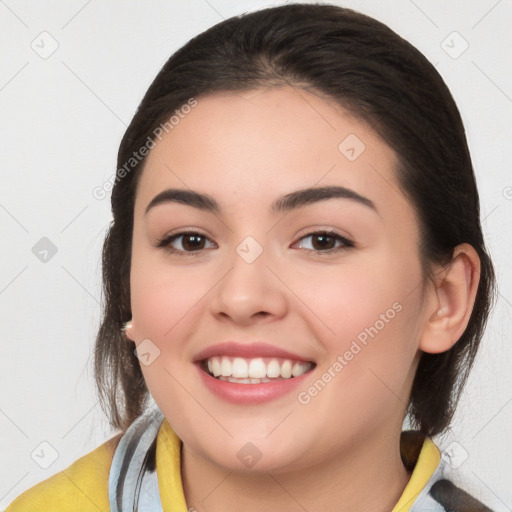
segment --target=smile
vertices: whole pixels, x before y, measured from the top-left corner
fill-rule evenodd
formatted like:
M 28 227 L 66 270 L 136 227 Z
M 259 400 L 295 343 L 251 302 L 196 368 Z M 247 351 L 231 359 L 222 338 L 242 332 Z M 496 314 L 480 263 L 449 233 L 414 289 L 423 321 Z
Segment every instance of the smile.
M 193 360 L 199 373 L 200 380 L 208 391 L 223 401 L 241 405 L 255 405 L 288 396 L 309 377 L 316 367 L 316 363 L 303 354 L 292 353 L 274 344 L 258 341 L 248 342 L 229 341 L 209 346 L 197 354 Z
M 201 367 L 211 375 L 219 380 L 233 383 L 244 384 L 257 384 L 268 383 L 280 380 L 292 379 L 300 376 L 306 373 L 312 369 L 314 363 L 303 361 L 296 361 L 291 359 L 262 357 L 250 358 L 220 356 L 222 357 L 211 357 L 203 361 Z

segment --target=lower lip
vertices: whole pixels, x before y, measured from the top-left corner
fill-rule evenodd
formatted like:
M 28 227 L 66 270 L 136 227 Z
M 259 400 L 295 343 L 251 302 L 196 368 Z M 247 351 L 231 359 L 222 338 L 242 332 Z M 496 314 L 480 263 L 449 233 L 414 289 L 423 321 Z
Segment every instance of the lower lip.
M 198 365 L 196 365 L 202 379 L 207 388 L 214 394 L 225 401 L 238 404 L 257 404 L 267 402 L 278 398 L 291 392 L 299 386 L 311 372 L 310 371 L 298 377 L 287 379 L 278 380 L 274 382 L 255 384 L 242 384 L 219 380 L 207 373 Z

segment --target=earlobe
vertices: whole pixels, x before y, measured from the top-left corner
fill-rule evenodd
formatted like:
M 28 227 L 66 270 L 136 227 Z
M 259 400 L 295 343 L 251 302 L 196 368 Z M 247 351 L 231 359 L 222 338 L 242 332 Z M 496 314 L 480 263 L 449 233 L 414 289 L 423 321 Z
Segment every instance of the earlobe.
M 435 288 L 432 292 L 430 303 L 431 311 L 428 315 L 420 341 L 419 347 L 422 351 L 430 353 L 439 353 L 447 351 L 459 340 L 466 328 L 473 309 L 479 282 L 480 270 L 480 260 L 474 248 L 468 244 L 460 244 L 455 250 L 451 264 L 437 275 Z

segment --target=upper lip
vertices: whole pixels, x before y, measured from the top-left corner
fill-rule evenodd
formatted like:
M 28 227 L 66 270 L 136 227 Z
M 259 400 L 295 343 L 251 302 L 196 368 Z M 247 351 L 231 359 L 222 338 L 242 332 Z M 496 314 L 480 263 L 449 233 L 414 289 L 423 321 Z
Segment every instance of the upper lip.
M 243 343 L 232 341 L 228 341 L 210 346 L 198 353 L 194 359 L 196 363 L 212 357 L 219 356 L 250 358 L 263 357 L 272 357 L 295 360 L 301 361 L 312 362 L 311 360 L 302 356 L 280 348 L 274 345 L 259 341 Z

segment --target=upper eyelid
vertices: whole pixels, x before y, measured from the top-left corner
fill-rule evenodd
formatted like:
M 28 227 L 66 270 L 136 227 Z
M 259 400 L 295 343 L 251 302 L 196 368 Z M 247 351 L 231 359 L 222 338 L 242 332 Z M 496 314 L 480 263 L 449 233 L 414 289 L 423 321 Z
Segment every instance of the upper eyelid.
M 211 238 L 210 236 L 196 230 L 189 230 L 185 231 L 181 231 L 176 233 L 172 233 L 165 235 L 158 241 L 158 245 L 161 245 L 165 243 L 169 243 L 175 239 L 182 237 L 186 235 L 196 235 L 203 236 L 211 242 L 217 245 Z
M 344 239 L 348 241 L 352 241 L 352 236 L 348 234 L 344 234 L 340 232 L 334 228 L 310 228 L 312 229 L 298 236 L 297 240 L 310 236 L 317 234 L 326 234 L 331 236 L 338 237 Z M 309 227 L 305 229 L 310 229 Z
M 350 240 L 350 237 L 341 234 L 331 229 L 326 228 L 322 229 L 321 228 L 299 235 L 298 240 L 303 238 L 317 234 L 327 234 L 333 236 L 337 236 L 344 239 Z M 190 234 L 194 234 L 202 236 L 211 240 L 210 236 L 198 230 L 191 229 L 168 234 L 163 236 L 161 240 L 169 240 L 169 239 Z
M 294 242 L 294 245 L 304 239 L 317 234 L 322 234 L 334 237 L 338 241 L 342 242 L 346 248 L 355 247 L 355 242 L 350 238 L 335 232 L 331 231 L 324 231 L 320 230 L 318 231 L 314 231 L 301 236 L 298 238 L 297 242 Z M 329 249 L 322 251 L 316 251 L 313 249 L 306 249 L 304 250 L 313 251 L 319 253 L 327 253 L 336 249 Z

